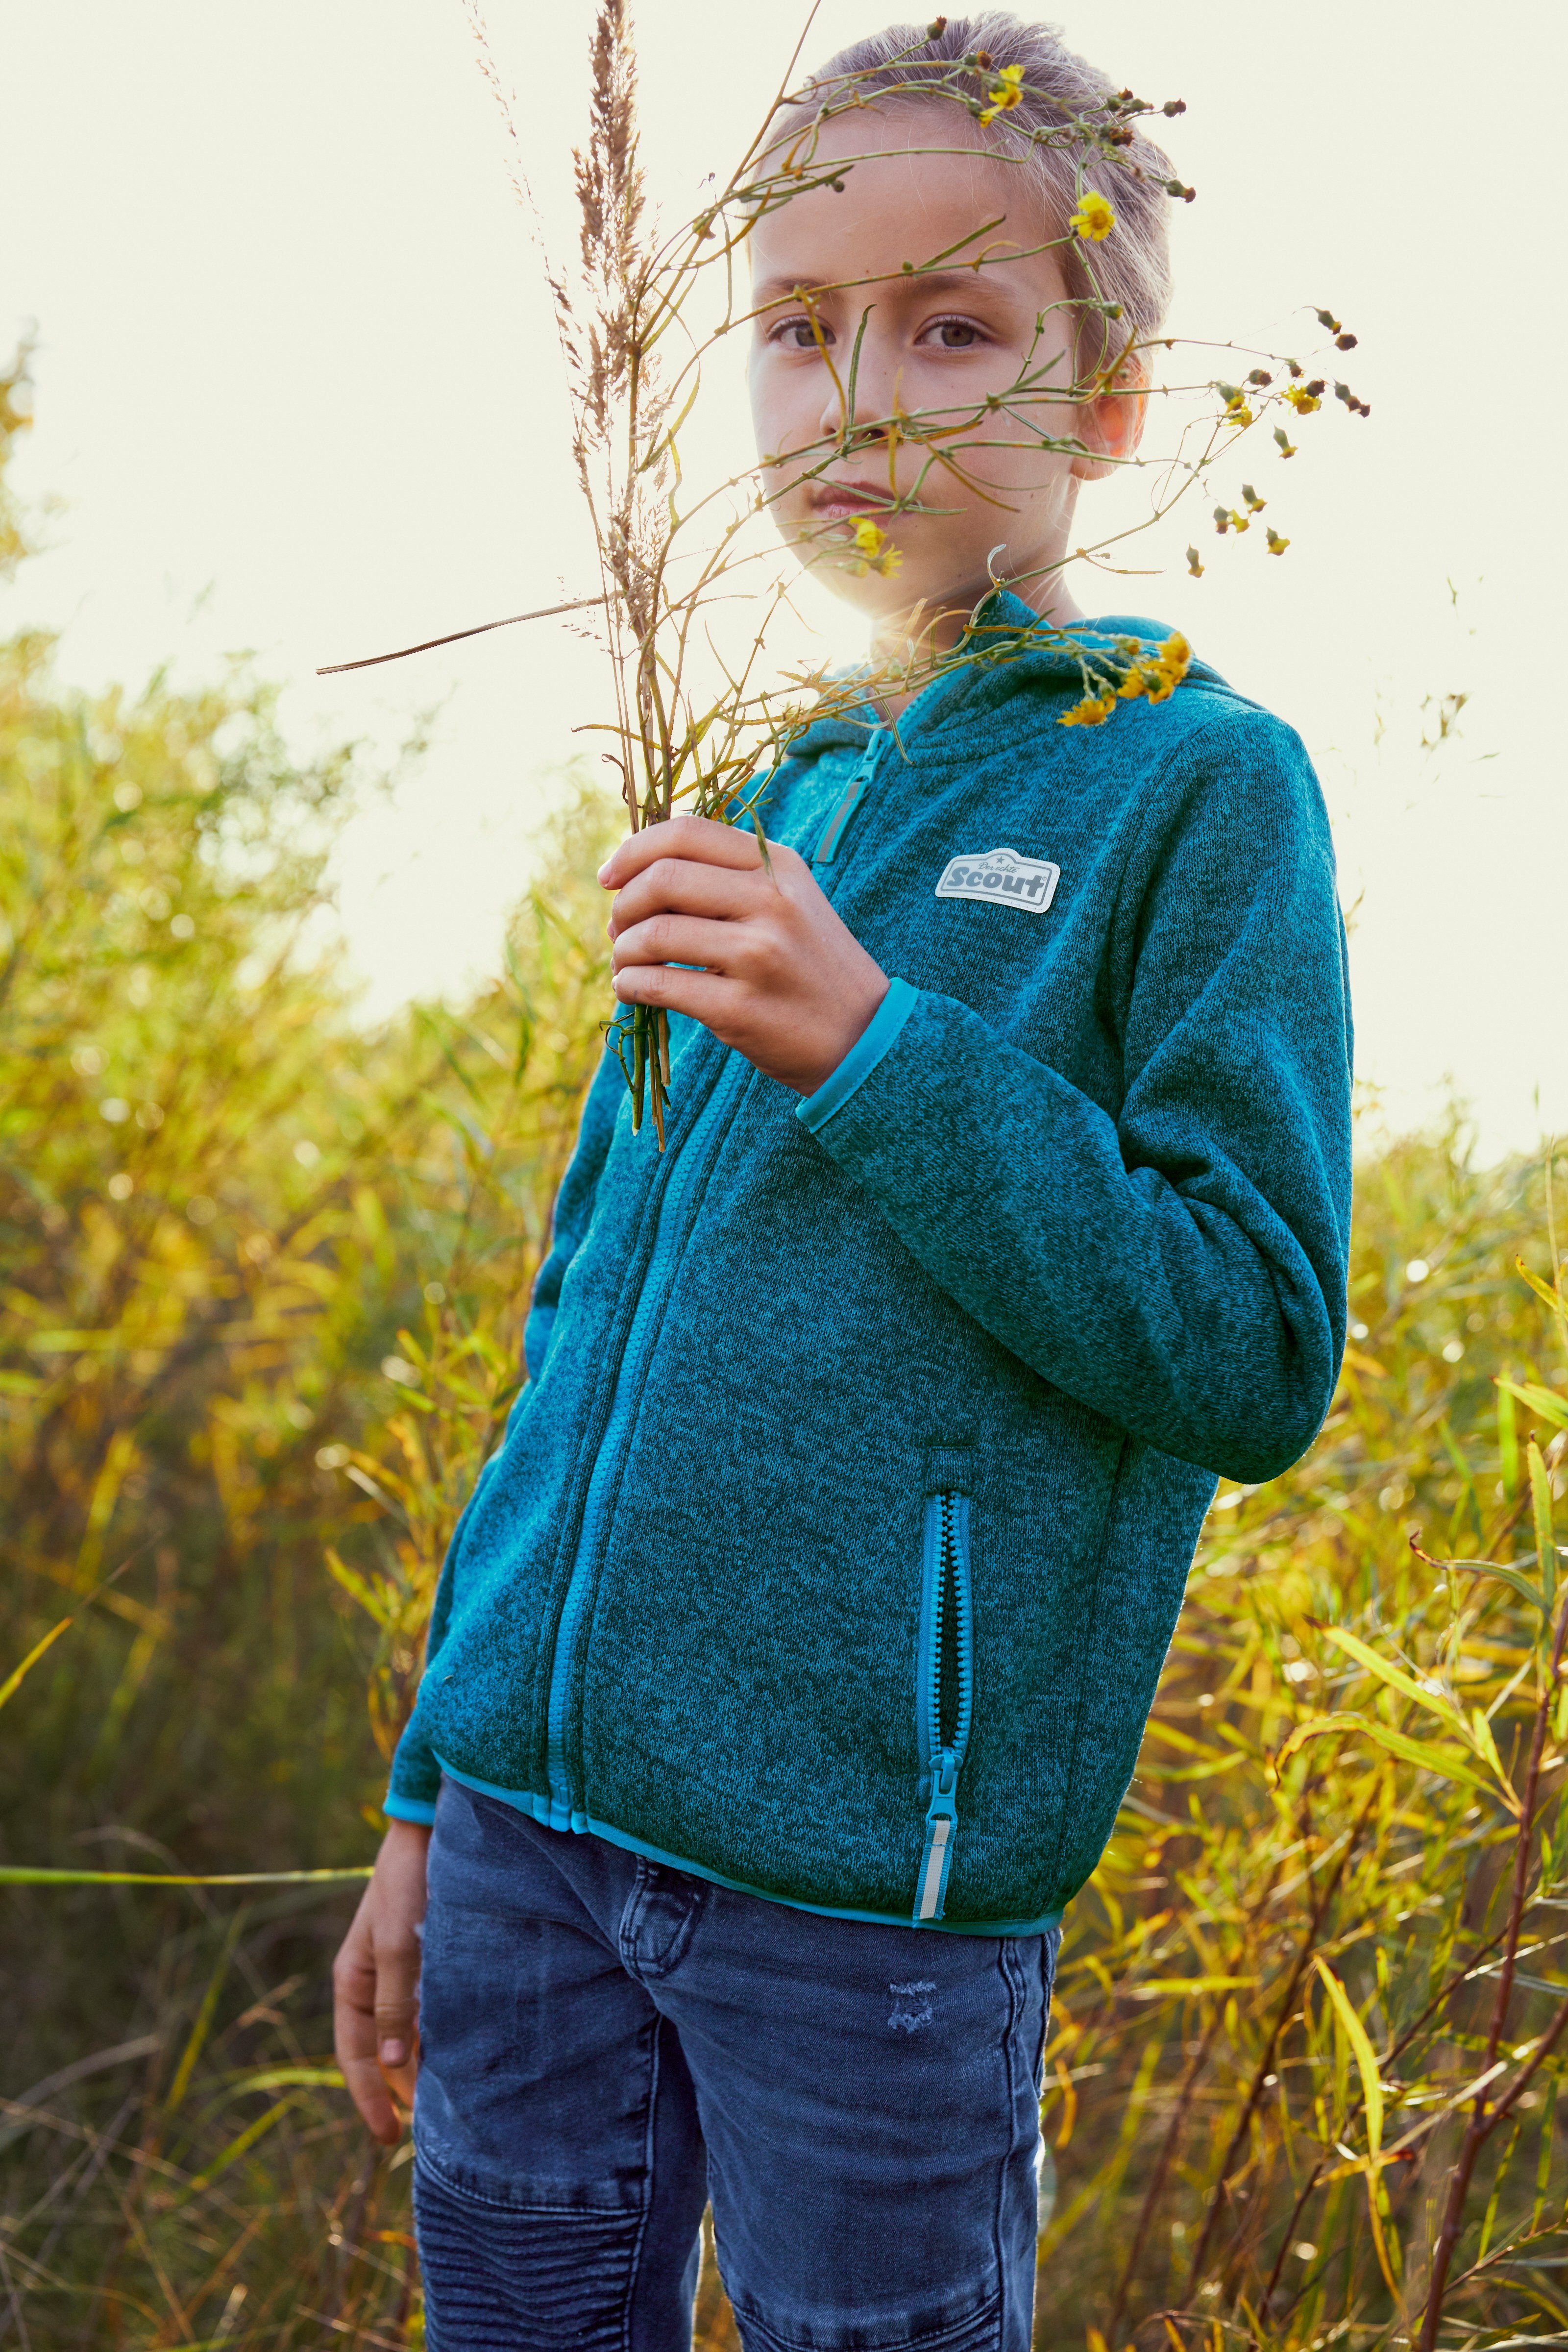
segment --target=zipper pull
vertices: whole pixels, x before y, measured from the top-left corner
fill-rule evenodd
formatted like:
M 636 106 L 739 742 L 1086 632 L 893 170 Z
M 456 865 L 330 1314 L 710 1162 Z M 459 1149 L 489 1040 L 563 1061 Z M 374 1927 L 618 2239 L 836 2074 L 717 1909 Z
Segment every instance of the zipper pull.
M 926 1836 L 920 1871 L 914 1926 L 924 1924 L 942 1917 L 956 1829 L 956 1785 L 959 1769 L 951 1749 L 939 1748 L 932 1761 L 932 1793 L 926 1815 Z
M 879 727 L 873 730 L 868 748 L 843 796 L 828 818 L 813 853 L 813 865 L 831 864 L 842 835 L 876 774 L 886 740 L 889 739 L 891 730 Z

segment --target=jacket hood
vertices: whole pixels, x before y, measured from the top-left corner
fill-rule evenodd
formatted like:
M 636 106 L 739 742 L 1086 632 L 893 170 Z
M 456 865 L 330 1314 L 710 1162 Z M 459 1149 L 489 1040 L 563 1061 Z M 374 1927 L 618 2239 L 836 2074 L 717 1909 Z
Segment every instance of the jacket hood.
M 1000 704 L 1019 691 L 1047 686 L 1075 689 L 1080 683 L 1078 648 L 1098 654 L 1118 649 L 1118 640 L 1137 639 L 1142 649 L 1152 655 L 1173 633 L 1171 626 L 1144 616 L 1114 614 L 1084 621 L 1064 635 L 1047 628 L 1033 607 L 1011 591 L 996 591 L 978 606 L 951 661 L 912 701 L 899 721 L 900 730 L 912 719 L 922 729 L 939 730 Z M 864 747 L 871 731 L 887 723 L 869 703 L 816 719 L 790 748 L 791 758 L 814 757 L 835 747 Z M 1212 667 L 1194 656 L 1184 682 L 1226 683 Z

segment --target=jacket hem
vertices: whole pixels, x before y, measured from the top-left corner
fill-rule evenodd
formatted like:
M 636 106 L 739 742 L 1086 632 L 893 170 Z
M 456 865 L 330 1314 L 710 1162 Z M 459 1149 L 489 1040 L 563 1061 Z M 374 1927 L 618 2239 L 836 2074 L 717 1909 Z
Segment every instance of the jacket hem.
M 904 980 L 894 978 L 868 1026 L 819 1088 L 796 1107 L 796 1116 L 814 1134 L 847 1103 L 893 1045 L 918 1003 L 920 992 Z
M 594 1835 L 619 1848 L 738 1893 L 814 1915 L 914 1929 L 911 1916 L 846 1906 L 814 1904 L 753 1885 L 665 1850 L 586 1814 L 573 1814 L 571 1832 Z M 1030 1920 L 957 1921 L 949 1918 L 922 1922 L 920 1932 L 933 1931 L 997 1938 L 1044 1934 L 1062 1924 L 1063 1911 L 1058 1908 Z M 550 1798 L 500 1787 L 456 1769 L 437 1756 L 446 1777 L 467 1789 L 509 1804 L 542 1825 L 563 1833 L 559 1821 L 552 1820 Z

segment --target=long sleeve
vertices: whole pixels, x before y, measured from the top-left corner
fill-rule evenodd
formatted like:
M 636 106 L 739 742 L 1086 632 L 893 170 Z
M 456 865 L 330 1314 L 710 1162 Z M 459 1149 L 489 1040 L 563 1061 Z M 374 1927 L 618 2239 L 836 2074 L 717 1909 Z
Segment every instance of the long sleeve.
M 1114 1114 L 952 997 L 903 987 L 884 1007 L 879 1029 L 799 1112 L 825 1150 L 856 1179 L 927 1274 L 1041 1377 L 1163 1452 L 1247 1482 L 1275 1476 L 1306 1449 L 1329 1407 L 1343 1343 L 1349 1228 L 1351 1038 L 1344 944 L 1326 814 L 1305 752 L 1280 723 L 1251 712 L 1215 723 L 1188 743 L 1148 794 L 1121 877 L 1105 996 L 1121 1051 L 1123 1091 Z

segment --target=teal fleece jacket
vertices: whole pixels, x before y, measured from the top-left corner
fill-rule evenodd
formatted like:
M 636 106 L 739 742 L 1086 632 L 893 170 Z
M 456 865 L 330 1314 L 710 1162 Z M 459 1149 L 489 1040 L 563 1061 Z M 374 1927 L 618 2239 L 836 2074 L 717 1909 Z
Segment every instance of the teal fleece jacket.
M 1342 928 L 1323 803 L 1298 737 L 1200 664 L 1164 705 L 1128 704 L 1100 729 L 1056 723 L 1081 690 L 1076 667 L 1015 598 L 994 598 L 983 624 L 1017 635 L 1010 660 L 957 663 L 889 730 L 871 712 L 819 720 L 770 782 L 763 814 L 893 982 L 869 1028 L 818 1093 L 804 1102 L 689 1021 L 674 1022 L 669 1148 L 633 1134 L 620 1066 L 608 1055 L 591 1089 L 526 1330 L 528 1384 L 456 1530 L 438 1587 L 421 1692 L 395 1760 L 388 1812 L 428 1822 L 442 1771 L 532 1813 L 758 1895 L 853 1916 L 998 1935 L 1050 1924 L 1096 1865 L 1126 1791 L 1215 1476 L 1268 1481 L 1308 1447 L 1329 1405 L 1342 1349 L 1349 1229 L 1351 1042 Z M 1152 622 L 1115 618 L 1091 633 L 1163 638 Z

